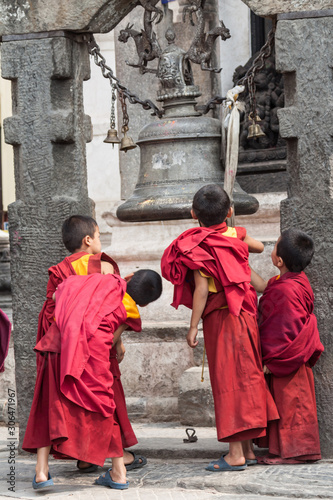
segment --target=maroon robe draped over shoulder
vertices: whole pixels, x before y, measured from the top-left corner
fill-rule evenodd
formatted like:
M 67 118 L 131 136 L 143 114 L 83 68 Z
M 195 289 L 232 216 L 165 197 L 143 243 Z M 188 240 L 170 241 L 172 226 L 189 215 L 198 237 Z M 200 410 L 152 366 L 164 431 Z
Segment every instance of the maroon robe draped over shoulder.
M 8 318 L 6 314 L 0 309 L 0 372 L 4 372 L 4 363 L 8 353 L 10 339 L 11 329 L 11 323 Z
M 70 457 L 96 464 L 103 465 L 106 457 L 122 455 L 122 444 L 119 433 L 115 440 L 113 415 L 115 408 L 113 389 L 113 378 L 110 368 L 110 351 L 113 339 L 113 334 L 120 325 L 127 322 L 127 313 L 122 301 L 126 288 L 126 282 L 116 275 L 93 274 L 86 276 L 70 276 L 59 286 L 56 294 L 55 321 L 34 348 L 44 360 L 43 367 L 38 372 L 34 397 L 22 449 L 34 452 L 39 448 L 51 445 L 51 450 L 56 458 Z M 130 319 L 131 326 L 134 327 L 134 320 Z M 138 319 L 138 330 L 142 327 Z
M 271 391 L 280 415 L 280 421 L 271 423 L 268 429 L 268 436 L 262 441 L 258 441 L 260 446 L 269 447 L 270 453 L 285 458 L 297 458 L 301 460 L 316 460 L 321 458 L 313 373 L 311 367 L 316 363 L 324 349 L 320 341 L 316 318 L 313 312 L 314 306 L 314 296 L 309 282 L 304 272 L 288 272 L 280 277 L 274 277 L 270 279 L 259 304 L 259 325 L 264 365 L 265 363 L 272 373 L 268 378 Z
M 46 300 L 40 313 L 38 326 L 37 343 L 46 332 L 54 321 L 54 312 L 55 304 L 52 298 L 55 291 L 61 282 L 70 276 L 77 274 L 73 267 L 72 263 L 85 256 L 87 252 L 79 252 L 66 257 L 63 261 L 56 265 L 49 268 L 49 280 L 47 286 Z M 123 442 L 123 447 L 129 447 L 134 445 L 138 442 L 128 417 L 125 397 L 121 381 L 121 374 L 118 361 L 116 357 L 116 350 L 112 348 L 110 356 L 110 368 L 114 378 L 114 399 L 117 407 L 115 415 L 115 419 L 119 424 Z M 88 275 L 95 273 L 101 273 L 101 261 L 105 261 L 113 264 L 115 275 L 120 275 L 118 266 L 114 260 L 106 254 L 104 252 L 89 256 L 87 271 Z M 39 367 L 41 359 L 37 353 L 37 371 Z
M 250 283 L 251 272 L 248 263 L 248 246 L 238 239 L 221 235 L 217 225 L 212 228 L 195 228 L 184 232 L 165 250 L 161 264 L 163 276 L 175 285 L 173 306 L 177 307 L 181 304 L 192 308 L 194 286 L 193 279 L 193 270 L 198 269 L 214 279 L 215 293 L 209 293 L 203 316 L 203 329 L 214 402 L 218 440 L 226 442 L 246 440 L 265 435 L 268 421 L 279 418 L 276 408 L 265 381 L 262 368 L 259 335 L 256 317 L 257 311 L 257 301 L 256 294 Z

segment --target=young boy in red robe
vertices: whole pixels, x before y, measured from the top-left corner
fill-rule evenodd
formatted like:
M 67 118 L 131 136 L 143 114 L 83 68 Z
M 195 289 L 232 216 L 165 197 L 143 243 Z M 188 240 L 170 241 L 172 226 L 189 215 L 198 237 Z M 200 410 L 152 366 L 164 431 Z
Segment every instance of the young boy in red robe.
M 310 262 L 314 252 L 314 241 L 304 232 L 294 229 L 290 229 L 283 232 L 277 242 L 272 253 L 273 264 L 279 269 L 280 274 L 266 282 L 252 271 L 252 282 L 258 292 L 264 292 L 259 302 L 259 326 L 264 366 L 264 370 L 269 380 L 269 385 L 280 415 L 280 420 L 269 424 L 267 437 L 257 443 L 261 446 L 268 447 L 270 455 L 263 458 L 262 462 L 267 464 L 286 463 L 295 463 L 319 460 L 321 457 L 313 375 L 311 367 L 316 363 L 324 349 L 320 341 L 316 318 L 313 312 L 314 306 L 314 296 L 308 279 L 303 271 Z
M 263 244 L 248 236 L 244 228 L 228 228 L 225 221 L 232 215 L 230 200 L 226 192 L 217 185 L 206 185 L 194 195 L 192 216 L 199 220 L 201 227 L 187 230 L 183 233 L 165 250 L 161 263 L 162 275 L 174 284 L 174 300 L 172 305 L 177 308 L 181 304 L 192 309 L 191 322 L 186 341 L 193 349 L 197 344 L 198 323 L 203 317 L 203 330 L 214 401 L 218 441 L 229 442 L 229 454 L 208 465 L 207 470 L 216 471 L 238 471 L 256 463 L 251 440 L 265 435 L 268 420 L 278 418 L 276 408 L 266 385 L 262 368 L 259 335 L 256 317 L 257 313 L 257 302 L 255 290 L 250 284 L 251 274 L 248 262 L 249 250 L 260 253 L 263 249 Z
M 123 460 L 122 443 L 118 425 L 114 425 L 115 404 L 113 390 L 113 378 L 110 368 L 110 351 L 113 344 L 119 341 L 122 332 L 128 328 L 137 331 L 141 331 L 141 320 L 136 304 L 144 306 L 158 298 L 162 292 L 161 277 L 152 270 L 140 270 L 133 274 L 128 283 L 118 276 L 110 274 L 105 275 L 95 274 L 84 276 L 70 276 L 60 285 L 55 293 L 55 320 L 51 326 L 35 347 L 36 353 L 44 359 L 43 368 L 38 371 L 34 397 L 22 448 L 27 451 L 37 452 L 36 474 L 33 481 L 33 489 L 41 489 L 54 484 L 47 467 L 50 450 L 56 458 L 72 458 L 85 462 L 103 465 L 106 457 L 112 457 L 112 468 L 98 479 L 95 483 L 118 489 L 127 489 L 126 470 Z
M 71 254 L 58 264 L 49 268 L 49 278 L 47 289 L 46 300 L 40 313 L 37 337 L 37 343 L 53 323 L 55 304 L 52 297 L 59 284 L 72 275 L 89 275 L 93 273 L 100 273 L 104 274 L 113 273 L 120 275 L 118 267 L 115 261 L 105 253 L 101 252 L 101 246 L 99 230 L 97 223 L 94 219 L 88 216 L 74 215 L 64 221 L 62 228 L 62 237 L 64 245 Z M 133 446 L 138 442 L 131 425 L 128 417 L 125 398 L 120 376 L 119 364 L 124 356 L 125 350 L 121 339 L 112 347 L 110 358 L 110 367 L 114 380 L 113 390 L 117 409 L 115 413 L 116 420 L 119 424 L 124 448 Z M 147 463 L 146 457 L 137 456 L 132 452 L 124 450 L 124 460 L 127 470 L 143 466 Z M 77 466 L 81 472 L 95 472 L 98 468 L 96 464 L 78 462 Z M 37 370 L 40 359 L 37 355 Z

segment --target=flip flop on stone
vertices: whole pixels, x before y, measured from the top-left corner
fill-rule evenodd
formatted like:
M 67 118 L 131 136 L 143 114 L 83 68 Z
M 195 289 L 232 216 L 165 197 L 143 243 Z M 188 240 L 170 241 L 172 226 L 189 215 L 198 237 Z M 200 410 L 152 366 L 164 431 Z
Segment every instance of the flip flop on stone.
M 79 460 L 77 462 L 77 467 L 79 471 L 83 473 L 87 473 L 96 472 L 98 469 L 98 465 L 92 464 L 91 464 L 87 467 L 80 467 L 79 464 L 83 461 Z
M 37 490 L 41 489 L 48 488 L 54 485 L 53 480 L 49 472 L 48 474 L 48 480 L 41 482 L 36 483 L 36 475 L 34 476 L 32 484 L 33 488 L 33 489 Z
M 126 450 L 133 455 L 133 461 L 129 464 L 125 465 L 127 471 L 129 471 L 135 469 L 140 468 L 147 464 L 147 460 L 144 456 L 138 455 L 137 456 L 134 452 L 130 451 Z
M 129 482 L 124 483 L 120 483 L 113 481 L 110 475 L 111 467 L 107 472 L 103 474 L 97 479 L 96 479 L 94 484 L 106 486 L 115 489 L 121 490 L 128 489 L 129 485 Z
M 223 455 L 219 460 L 210 462 L 209 464 L 206 468 L 206 470 L 215 472 L 236 471 L 241 471 L 246 469 L 248 464 L 244 463 L 243 465 L 237 466 L 233 466 L 227 463 L 223 457 Z M 218 468 L 215 468 L 214 465 L 218 465 Z

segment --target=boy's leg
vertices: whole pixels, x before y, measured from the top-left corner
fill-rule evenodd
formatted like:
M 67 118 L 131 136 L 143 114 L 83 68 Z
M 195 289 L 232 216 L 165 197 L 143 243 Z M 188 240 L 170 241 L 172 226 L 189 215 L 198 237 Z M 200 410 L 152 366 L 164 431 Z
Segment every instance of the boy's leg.
M 255 460 L 256 458 L 255 454 L 254 453 L 253 444 L 252 440 L 245 440 L 247 441 L 242 441 L 243 455 L 244 453 L 245 459 L 250 460 Z
M 126 468 L 125 468 L 123 456 L 119 457 L 112 457 L 112 470 L 109 472 L 112 480 L 115 482 L 120 483 L 125 483 L 127 482 L 126 475 Z
M 245 464 L 245 458 L 242 443 L 242 441 L 239 441 L 235 442 L 230 442 L 229 445 L 229 452 L 225 457 L 224 455 L 224 459 L 229 465 L 236 466 L 240 466 Z M 215 467 L 218 469 L 218 466 Z
M 52 446 L 46 446 L 48 447 L 44 447 L 37 449 L 37 454 L 36 475 L 36 483 L 38 483 L 43 482 L 48 480 L 48 474 L 49 470 L 48 463 L 48 459 L 51 447 Z

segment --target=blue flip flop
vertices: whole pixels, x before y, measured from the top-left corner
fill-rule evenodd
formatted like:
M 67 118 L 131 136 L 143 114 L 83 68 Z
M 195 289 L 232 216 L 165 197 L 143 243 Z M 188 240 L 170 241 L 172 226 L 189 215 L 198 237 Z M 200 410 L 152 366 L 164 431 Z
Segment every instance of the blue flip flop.
M 96 479 L 94 484 L 100 485 L 107 486 L 111 488 L 121 490 L 128 489 L 129 485 L 129 482 L 123 483 L 118 483 L 112 480 L 110 475 L 111 467 L 107 472 L 103 474 L 97 479 Z
M 222 456 L 219 460 L 210 462 L 209 464 L 206 468 L 206 470 L 215 472 L 236 471 L 241 471 L 246 469 L 248 464 L 244 463 L 244 465 L 238 466 L 233 466 L 228 464 Z M 215 468 L 214 465 L 218 465 L 219 467 L 220 468 Z
M 36 475 L 34 476 L 32 484 L 33 488 L 34 489 L 36 490 L 50 487 L 54 485 L 53 480 L 50 474 L 49 472 L 48 475 L 48 480 L 46 481 L 36 483 Z
M 80 468 L 79 465 L 81 461 L 79 459 L 77 462 L 77 466 L 78 470 L 82 473 L 89 473 L 96 472 L 98 469 L 98 465 L 92 464 L 90 464 L 90 466 L 84 468 Z
M 258 464 L 258 460 L 256 459 L 246 459 L 246 465 L 249 466 L 257 465 Z
M 132 462 L 129 464 L 125 465 L 127 471 L 129 471 L 135 469 L 140 468 L 146 465 L 147 464 L 147 460 L 144 456 L 138 455 L 131 451 L 129 451 L 133 456 L 133 462 Z

